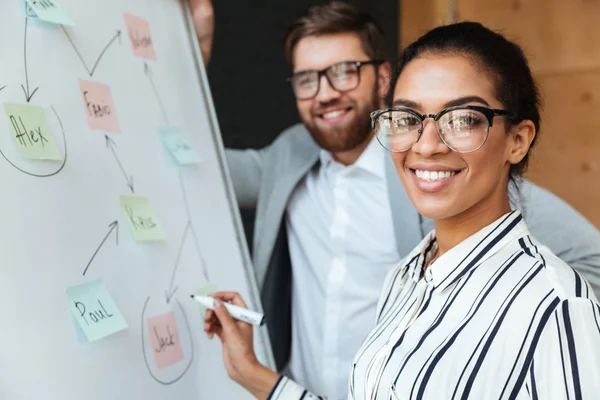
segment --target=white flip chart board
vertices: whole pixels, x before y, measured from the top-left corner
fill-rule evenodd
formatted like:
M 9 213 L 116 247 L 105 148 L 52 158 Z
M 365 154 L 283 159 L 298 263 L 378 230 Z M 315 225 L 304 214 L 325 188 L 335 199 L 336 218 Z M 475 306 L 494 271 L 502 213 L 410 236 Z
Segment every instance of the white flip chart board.
M 0 13 L 0 178 L 2 185 L 0 215 L 0 400 L 242 399 L 251 397 L 228 378 L 222 362 L 220 342 L 205 339 L 201 309 L 189 295 L 212 287 L 241 292 L 253 309 L 262 310 L 245 244 L 208 85 L 186 0 L 27 0 L 5 0 Z M 260 361 L 273 365 L 265 327 L 256 330 L 255 345 Z

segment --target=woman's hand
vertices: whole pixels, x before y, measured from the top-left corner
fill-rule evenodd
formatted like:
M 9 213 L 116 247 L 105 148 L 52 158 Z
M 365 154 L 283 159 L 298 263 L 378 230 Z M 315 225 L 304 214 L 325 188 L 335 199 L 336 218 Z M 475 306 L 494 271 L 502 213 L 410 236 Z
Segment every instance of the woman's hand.
M 214 34 L 214 10 L 211 0 L 189 0 L 190 3 L 190 7 L 203 58 L 204 64 L 206 67 L 210 60 L 212 50 Z
M 233 319 L 222 303 L 228 302 L 241 307 L 247 308 L 246 304 L 238 293 L 230 292 L 219 292 L 209 295 L 216 299 L 215 310 L 206 310 L 204 329 L 210 339 L 216 334 L 222 342 L 224 363 L 229 377 L 247 390 L 259 399 L 266 399 L 279 378 L 278 374 L 260 364 L 257 359 L 253 347 L 253 326 L 247 323 Z

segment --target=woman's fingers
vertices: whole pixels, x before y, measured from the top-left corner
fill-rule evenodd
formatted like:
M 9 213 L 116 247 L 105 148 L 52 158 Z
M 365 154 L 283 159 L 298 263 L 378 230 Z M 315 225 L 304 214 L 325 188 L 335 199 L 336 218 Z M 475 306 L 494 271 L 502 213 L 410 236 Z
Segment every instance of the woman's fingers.
M 246 308 L 248 308 L 245 302 L 239 293 L 235 292 L 217 292 L 210 294 L 210 296 L 223 302 L 227 302 Z

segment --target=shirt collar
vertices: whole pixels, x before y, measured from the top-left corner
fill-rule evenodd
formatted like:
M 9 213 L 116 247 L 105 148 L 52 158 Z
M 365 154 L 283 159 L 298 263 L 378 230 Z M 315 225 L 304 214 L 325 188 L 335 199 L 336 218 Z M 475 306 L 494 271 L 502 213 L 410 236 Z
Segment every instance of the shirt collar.
M 387 154 L 385 149 L 381 146 L 375 137 L 373 137 L 368 145 L 354 164 L 347 167 L 350 168 L 358 168 L 370 173 L 381 179 L 385 178 L 384 158 Z M 325 167 L 329 166 L 330 164 L 337 163 L 333 158 L 330 152 L 323 149 L 320 150 L 320 158 L 321 164 Z
M 523 219 L 522 214 L 517 210 L 506 214 L 463 241 L 442 255 L 429 267 L 436 290 L 443 290 L 450 286 L 492 256 L 509 243 L 514 240 L 529 234 L 526 224 Z M 411 279 L 416 282 L 423 276 L 423 268 L 430 252 L 436 245 L 435 230 L 428 234 L 408 257 L 406 267 Z

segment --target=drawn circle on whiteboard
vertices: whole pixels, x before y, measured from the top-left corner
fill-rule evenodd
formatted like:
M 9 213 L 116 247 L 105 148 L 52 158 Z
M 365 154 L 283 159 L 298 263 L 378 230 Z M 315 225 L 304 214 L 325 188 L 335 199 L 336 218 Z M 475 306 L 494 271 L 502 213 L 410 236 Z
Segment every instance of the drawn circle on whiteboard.
M 142 311 L 141 318 L 141 326 L 142 350 L 146 367 L 152 378 L 158 383 L 164 385 L 171 385 L 181 380 L 191 367 L 194 359 L 194 343 L 191 328 L 187 316 L 183 307 L 177 299 L 174 299 L 181 313 L 185 326 L 185 332 L 187 332 L 190 342 L 190 356 L 187 364 L 180 373 L 170 379 L 160 379 L 157 375 L 152 367 L 151 367 L 149 358 L 147 354 L 146 341 L 145 336 L 146 328 L 145 324 L 146 318 L 145 316 L 147 307 L 150 300 L 150 296 L 148 296 L 145 301 Z
M 51 108 L 57 119 L 60 126 L 63 140 L 64 158 L 60 166 L 55 171 L 48 173 L 43 174 L 39 173 L 35 173 L 24 169 L 20 167 L 11 161 L 2 150 L 0 146 L 0 155 L 13 167 L 19 171 L 30 176 L 40 178 L 45 178 L 54 176 L 61 172 L 65 166 L 67 161 L 67 142 L 64 127 L 61 120 L 53 105 Z

